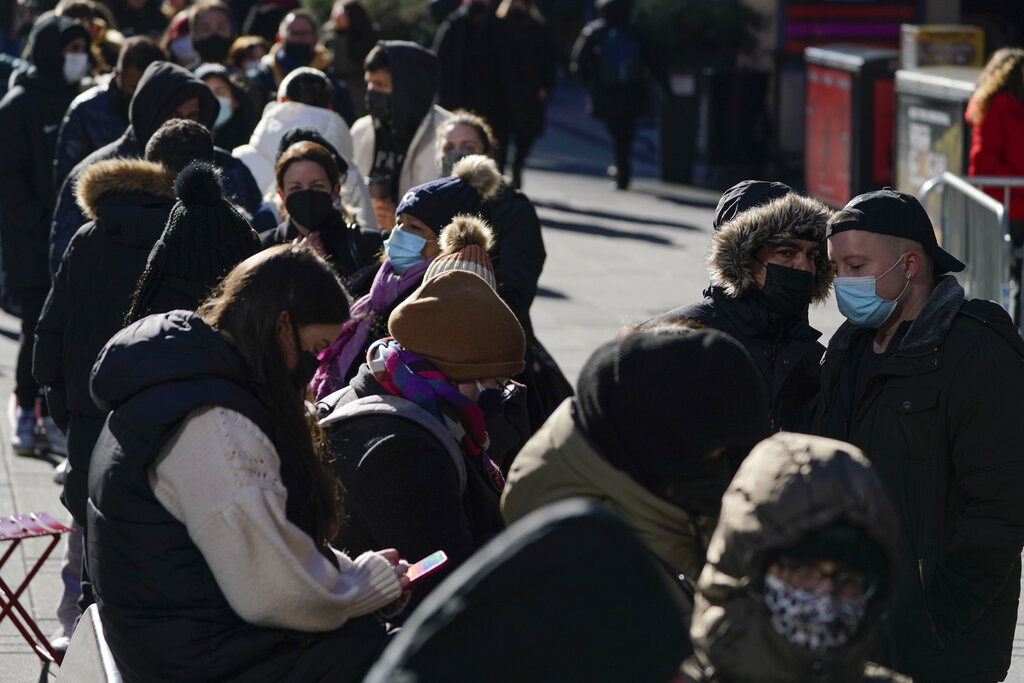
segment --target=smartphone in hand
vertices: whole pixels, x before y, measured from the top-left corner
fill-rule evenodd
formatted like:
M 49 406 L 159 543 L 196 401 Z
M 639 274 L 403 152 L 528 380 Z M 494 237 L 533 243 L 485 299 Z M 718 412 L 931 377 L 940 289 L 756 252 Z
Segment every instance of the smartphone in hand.
M 448 559 L 444 551 L 440 550 L 410 566 L 406 573 L 409 583 L 410 588 L 414 586 L 417 582 L 445 565 Z

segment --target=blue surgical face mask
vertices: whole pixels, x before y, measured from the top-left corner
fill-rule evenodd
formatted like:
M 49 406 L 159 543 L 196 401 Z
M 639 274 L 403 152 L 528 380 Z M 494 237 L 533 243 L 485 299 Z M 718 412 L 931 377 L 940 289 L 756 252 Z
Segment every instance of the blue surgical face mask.
M 219 129 L 229 121 L 233 113 L 232 109 L 233 101 L 230 97 L 217 97 L 219 105 L 218 115 L 216 120 L 214 123 L 214 128 Z
M 425 260 L 421 253 L 425 245 L 429 242 L 434 242 L 438 240 L 427 240 L 422 237 L 406 232 L 399 227 L 395 227 L 384 242 L 384 249 L 388 259 L 397 272 L 402 273 L 410 267 Z
M 876 292 L 876 282 L 882 278 L 898 266 L 906 254 L 900 256 L 895 264 L 879 276 L 847 277 L 836 277 L 833 281 L 839 310 L 853 325 L 869 328 L 878 328 L 888 320 L 909 285 L 909 276 L 903 289 L 895 299 L 890 301 L 881 298 Z

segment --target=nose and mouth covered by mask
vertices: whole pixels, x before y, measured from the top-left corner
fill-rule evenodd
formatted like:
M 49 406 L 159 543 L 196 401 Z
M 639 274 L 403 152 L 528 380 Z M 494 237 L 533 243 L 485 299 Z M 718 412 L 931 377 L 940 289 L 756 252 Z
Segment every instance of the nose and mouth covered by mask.
M 311 231 L 317 230 L 329 217 L 334 207 L 330 194 L 320 190 L 308 189 L 293 192 L 285 199 L 285 207 L 289 214 L 298 224 Z
M 891 317 L 897 305 L 909 286 L 910 279 L 909 275 L 900 293 L 894 300 L 885 300 L 877 294 L 877 282 L 897 267 L 903 259 L 905 253 L 888 269 L 881 276 L 837 277 L 833 280 L 837 303 L 840 311 L 853 325 L 868 328 L 877 328 L 883 324 Z
M 88 55 L 83 52 L 79 53 L 68 53 L 63 56 L 63 74 L 65 81 L 69 84 L 74 84 L 79 83 L 86 74 L 89 68 Z
M 385 253 L 392 266 L 397 272 L 402 273 L 410 267 L 425 260 L 421 253 L 425 245 L 429 242 L 436 242 L 436 240 L 427 240 L 422 237 L 404 231 L 400 227 L 396 227 L 391 232 L 389 236 L 384 242 Z
M 798 319 L 805 317 L 813 297 L 814 275 L 809 271 L 801 270 L 772 263 L 764 264 L 766 271 L 764 286 L 760 289 L 760 296 L 770 310 L 787 319 Z
M 811 591 L 794 588 L 773 574 L 766 574 L 763 602 L 769 611 L 771 627 L 788 642 L 807 649 L 817 654 L 827 654 L 842 648 L 856 636 L 864 617 L 868 600 L 866 596 L 851 601 L 823 591 Z
M 292 384 L 297 390 L 301 390 L 305 389 L 312 379 L 319 365 L 317 354 L 307 350 L 302 347 L 297 326 L 294 329 L 294 342 L 297 355 L 297 360 L 296 367 L 289 373 Z

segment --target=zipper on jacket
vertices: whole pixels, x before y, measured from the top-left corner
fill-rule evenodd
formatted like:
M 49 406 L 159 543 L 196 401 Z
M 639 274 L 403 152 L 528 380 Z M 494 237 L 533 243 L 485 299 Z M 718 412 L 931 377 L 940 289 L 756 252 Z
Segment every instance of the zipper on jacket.
M 941 637 L 940 637 L 929 606 L 926 592 L 924 572 L 923 568 L 924 560 L 922 557 L 917 559 L 919 577 L 925 611 L 935 640 L 938 644 L 940 649 L 944 648 L 944 644 Z

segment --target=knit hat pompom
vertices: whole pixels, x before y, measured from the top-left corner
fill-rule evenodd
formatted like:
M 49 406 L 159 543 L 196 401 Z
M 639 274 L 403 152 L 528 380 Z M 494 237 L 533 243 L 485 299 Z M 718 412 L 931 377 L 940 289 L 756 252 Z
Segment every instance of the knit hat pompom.
M 211 285 L 238 263 L 259 250 L 259 243 L 248 221 L 231 202 L 223 196 L 219 170 L 207 162 L 194 162 L 182 170 L 175 182 L 175 190 L 179 199 L 172 209 L 163 232 L 150 253 L 148 265 L 157 272 Z
M 454 164 L 452 176 L 462 179 L 477 191 L 482 200 L 486 200 L 493 196 L 498 190 L 502 178 L 495 161 L 489 157 L 482 155 L 468 155 Z
M 412 188 L 404 195 L 395 211 L 396 218 L 406 213 L 422 221 L 436 236 L 459 214 L 473 214 L 480 211 L 482 203 L 495 195 L 500 187 L 502 179 L 494 160 L 481 155 L 469 155 L 455 164 L 453 174 Z
M 459 215 L 454 218 L 450 224 L 443 229 L 439 237 L 439 246 L 442 254 L 452 254 L 462 250 L 471 245 L 477 245 L 485 251 L 490 251 L 493 244 L 493 232 L 488 224 L 481 219 L 468 215 Z
M 204 162 L 196 162 L 184 168 L 178 176 L 174 185 L 175 194 L 181 202 L 187 206 L 207 205 L 212 206 L 222 201 L 223 191 L 220 172 L 214 165 Z
M 423 275 L 424 282 L 441 273 L 452 270 L 465 270 L 477 274 L 487 282 L 495 291 L 497 287 L 493 264 L 487 253 L 493 243 L 493 232 L 486 222 L 479 218 L 467 215 L 458 215 L 441 232 L 439 239 L 441 254 L 432 261 Z

